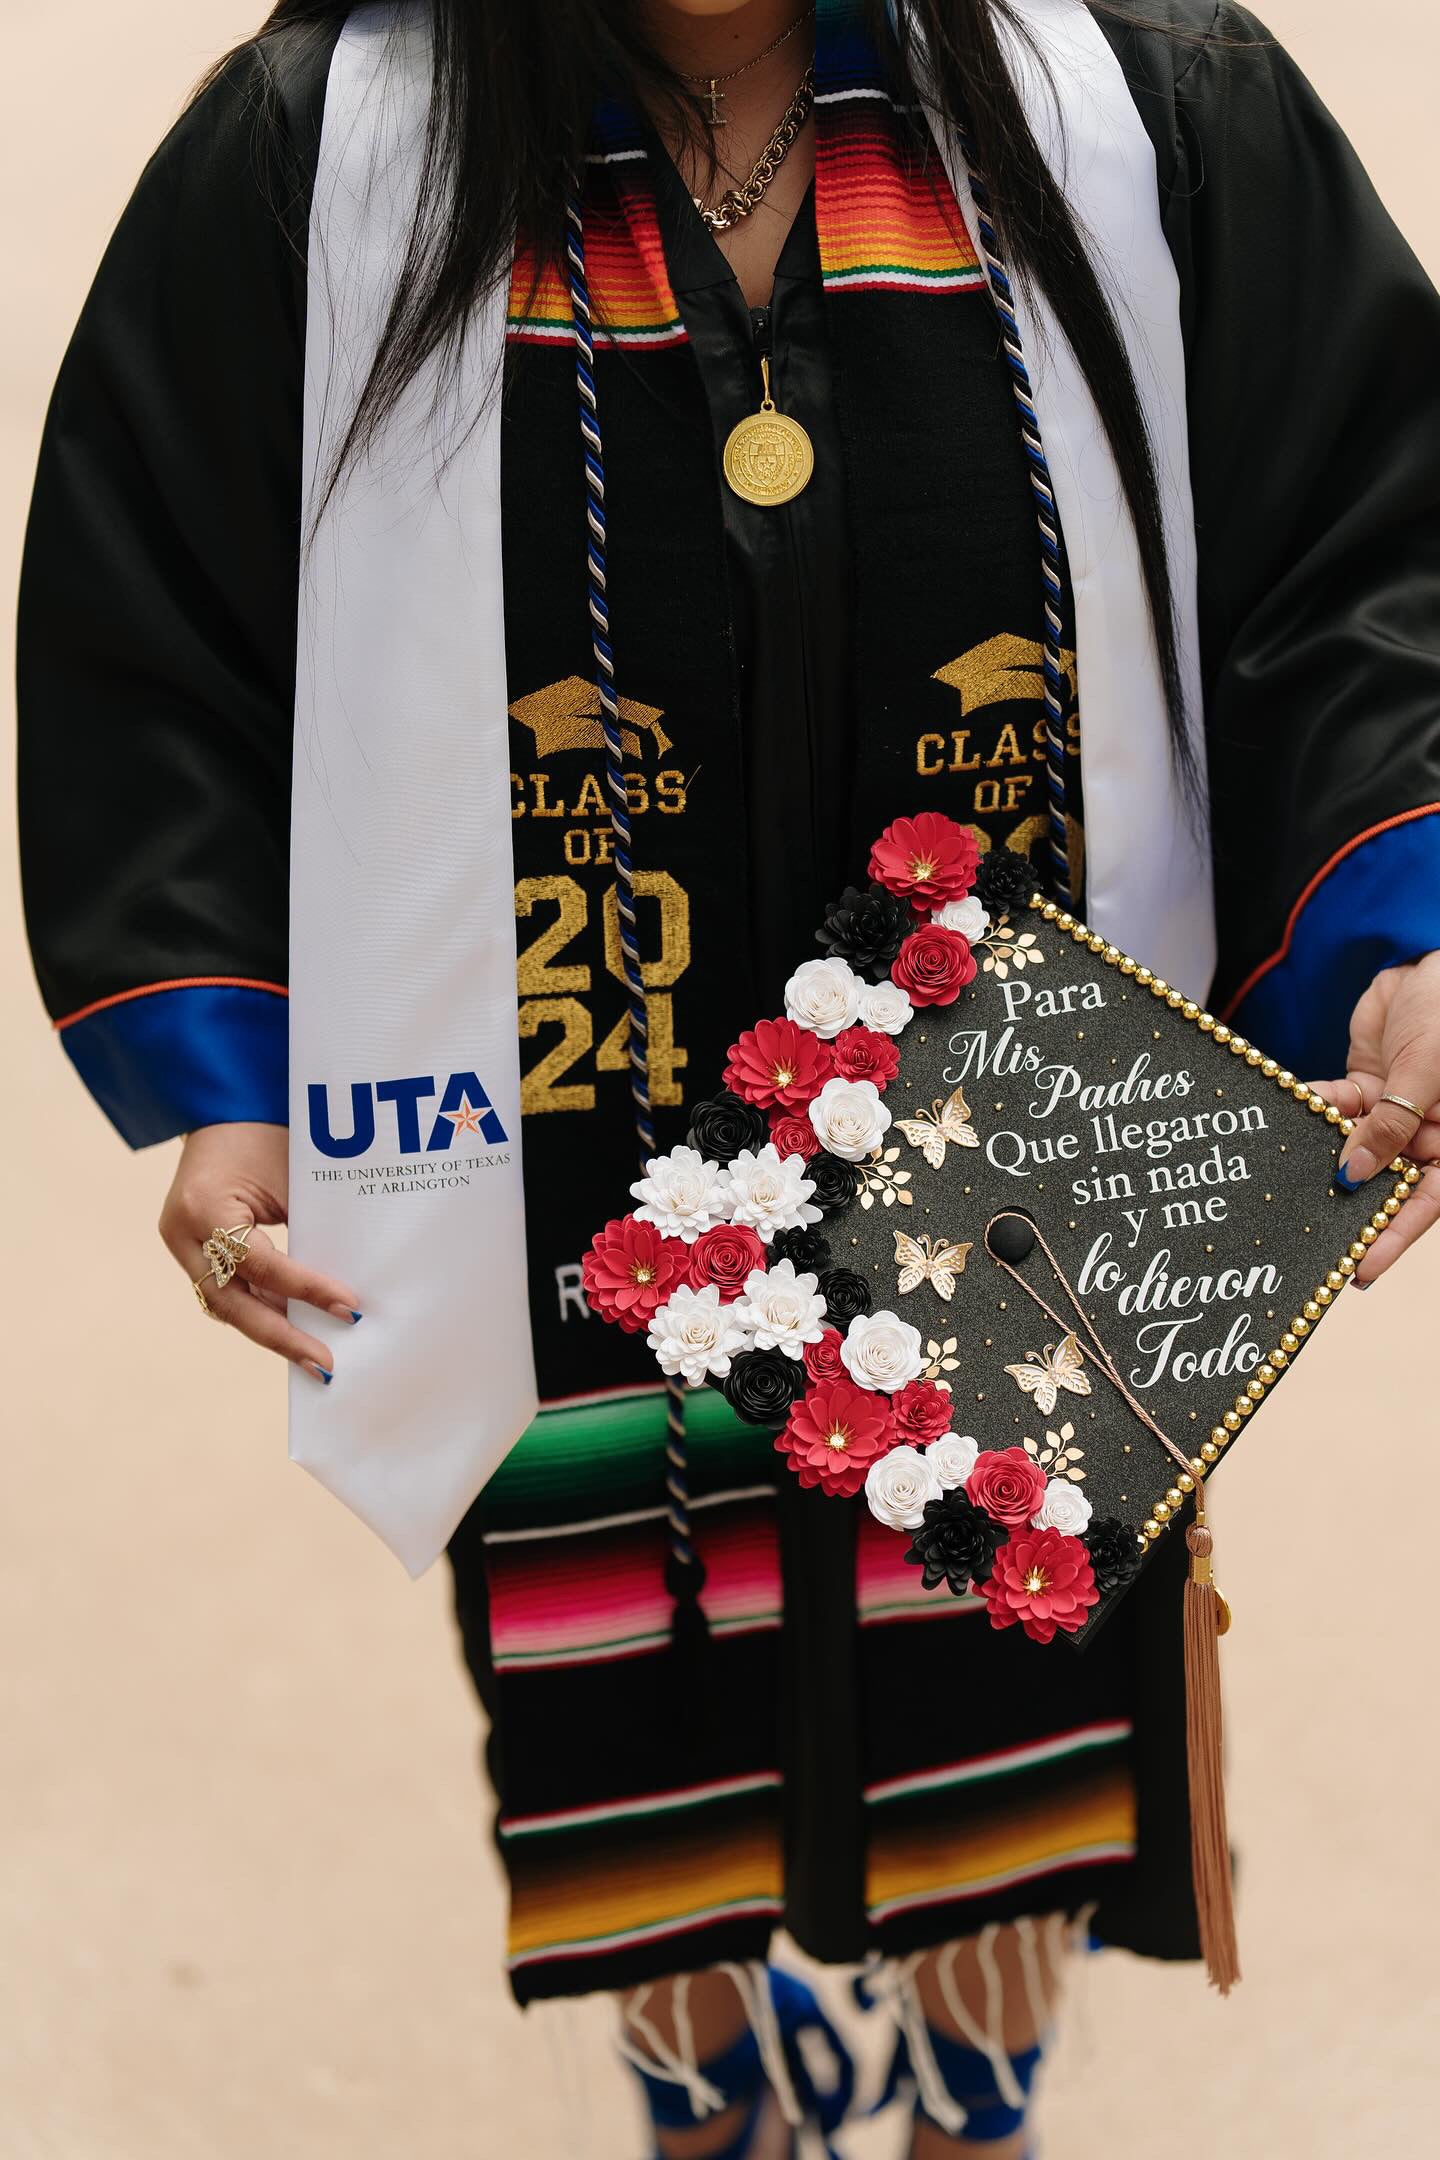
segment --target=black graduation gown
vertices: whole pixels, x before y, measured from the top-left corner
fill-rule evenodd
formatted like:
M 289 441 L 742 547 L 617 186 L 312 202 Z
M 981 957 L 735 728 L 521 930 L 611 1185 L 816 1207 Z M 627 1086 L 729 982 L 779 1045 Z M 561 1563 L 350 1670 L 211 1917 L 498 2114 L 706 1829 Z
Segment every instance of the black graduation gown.
M 284 1116 L 283 1055 L 243 1063 L 188 1055 L 190 1038 L 137 1027 L 137 989 L 179 983 L 254 1011 L 284 1010 L 288 780 L 294 665 L 305 228 L 330 40 L 284 34 L 244 52 L 156 153 L 107 255 L 61 374 L 42 449 L 23 578 L 20 655 L 22 813 L 27 906 L 42 994 L 82 1075 L 131 1139 L 150 1140 L 221 1118 Z M 1440 651 L 1434 605 L 1440 568 L 1440 305 L 1338 131 L 1288 57 L 1240 10 L 1174 0 L 1161 11 L 1190 41 L 1101 16 L 1155 147 L 1165 228 L 1180 274 L 1199 555 L 1201 633 L 1220 935 L 1216 1007 L 1237 1003 L 1245 1030 L 1299 1070 L 1339 1070 L 1349 1009 L 1376 968 L 1439 945 L 1440 793 Z M 1141 1836 L 1136 1864 L 1108 1889 L 1100 1924 L 1107 1938 L 1161 1955 L 1192 1954 L 1173 1676 L 1174 1628 L 1139 1616 L 1176 1607 L 1160 1563 L 1134 1605 L 1143 1692 L 1157 1708 L 1136 1729 Z M 809 751 L 792 733 L 759 727 L 754 742 L 777 758 L 760 796 L 794 788 Z M 462 1562 L 462 1616 L 476 1674 L 490 1695 L 480 1575 Z M 841 1900 L 799 1933 L 833 1956 L 864 1947 Z M 255 106 L 275 106 L 283 122 L 264 159 L 255 156 Z M 812 1624 L 845 1595 L 843 1566 L 808 1607 Z M 846 1828 L 827 1864 L 830 1884 L 843 1880 L 856 1835 Z M 813 591 L 841 588 L 833 560 L 801 570 Z M 840 522 L 814 519 L 809 545 L 836 541 Z M 834 865 L 816 862 L 822 900 Z
M 1139 12 L 1180 32 L 1132 28 L 1120 10 L 1099 14 L 1155 148 L 1166 234 L 1180 274 L 1199 561 L 1200 621 L 1220 939 L 1214 1002 L 1299 1070 L 1338 1070 L 1350 1008 L 1376 969 L 1436 945 L 1436 843 L 1425 811 L 1440 795 L 1440 663 L 1433 605 L 1440 573 L 1440 303 L 1341 133 L 1293 62 L 1246 11 L 1206 0 L 1167 0 Z M 207 977 L 284 984 L 286 823 L 299 509 L 298 442 L 307 208 L 332 35 L 290 31 L 246 50 L 157 151 L 109 249 L 62 368 L 43 441 L 22 580 L 19 650 L 23 870 L 36 973 L 56 1022 L 146 983 Z M 110 1080 L 118 1049 L 69 1028 L 61 1036 L 114 1115 L 135 1078 Z M 196 1124 L 215 1097 L 140 1116 L 146 1140 Z M 282 122 L 262 156 L 254 127 L 261 105 Z M 237 891 L 218 866 L 236 859 L 249 871 Z M 69 783 L 80 762 L 95 779 L 82 796 Z

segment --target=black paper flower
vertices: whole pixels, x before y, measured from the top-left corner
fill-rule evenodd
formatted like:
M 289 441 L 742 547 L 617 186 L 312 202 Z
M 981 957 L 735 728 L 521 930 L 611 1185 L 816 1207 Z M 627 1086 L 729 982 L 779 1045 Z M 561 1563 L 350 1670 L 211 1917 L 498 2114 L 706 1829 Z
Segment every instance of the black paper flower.
M 1082 1537 L 1089 1553 L 1097 1589 L 1104 1595 L 1129 1583 L 1138 1574 L 1141 1564 L 1141 1554 L 1135 1533 L 1115 1517 L 1093 1519 Z
M 833 1268 L 818 1277 L 818 1290 L 825 1300 L 827 1320 L 843 1333 L 853 1318 L 871 1313 L 873 1301 L 870 1286 L 864 1277 L 849 1269 Z
M 827 1216 L 835 1213 L 849 1204 L 859 1191 L 861 1173 L 855 1165 L 822 1151 L 805 1164 L 805 1177 L 813 1182 L 812 1202 Z
M 993 848 L 981 857 L 972 893 L 993 917 L 1002 910 L 1024 907 L 1038 887 L 1038 881 L 1027 859 L 1007 848 Z
M 723 1090 L 714 1098 L 697 1102 L 692 1107 L 687 1143 L 709 1161 L 727 1168 L 743 1149 L 758 1152 L 770 1139 L 769 1126 L 764 1113 L 728 1090 Z
M 736 1355 L 722 1384 L 722 1392 L 733 1410 L 750 1423 L 777 1427 L 784 1424 L 792 1405 L 808 1384 L 808 1375 L 802 1360 L 789 1358 L 779 1351 L 754 1349 Z
M 772 1261 L 789 1259 L 798 1273 L 808 1271 L 817 1273 L 829 1267 L 832 1258 L 830 1244 L 817 1229 L 809 1226 L 797 1226 L 774 1234 L 770 1247 Z
M 1004 1532 L 985 1512 L 972 1504 L 958 1487 L 925 1504 L 923 1523 L 913 1534 L 906 1561 L 923 1567 L 922 1585 L 930 1591 L 946 1581 L 954 1595 L 965 1595 L 972 1581 L 981 1583 L 989 1577 Z
M 886 891 L 883 887 L 873 885 L 865 889 L 847 885 L 839 900 L 830 903 L 815 941 L 831 956 L 846 959 L 856 971 L 874 982 L 885 978 L 904 938 L 914 927 L 914 912 L 907 901 Z

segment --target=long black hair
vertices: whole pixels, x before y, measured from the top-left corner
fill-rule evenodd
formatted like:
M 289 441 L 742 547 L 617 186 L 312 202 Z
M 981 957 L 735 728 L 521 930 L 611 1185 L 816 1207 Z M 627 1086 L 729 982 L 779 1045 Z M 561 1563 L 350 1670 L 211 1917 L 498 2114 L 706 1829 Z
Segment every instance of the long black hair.
M 692 138 L 704 132 L 696 103 L 640 36 L 632 0 L 428 0 L 434 35 L 433 89 L 416 218 L 373 367 L 356 403 L 336 469 L 366 443 L 414 376 L 435 353 L 453 349 L 478 298 L 509 276 L 515 231 L 523 231 L 541 251 L 561 251 L 568 177 L 580 168 L 597 91 L 626 87 L 663 101 Z M 942 118 L 968 126 L 1012 275 L 1046 297 L 1074 352 L 1110 441 L 1135 529 L 1180 771 L 1194 783 L 1178 660 L 1173 591 L 1152 448 L 1125 346 L 1090 259 L 1087 243 L 1046 164 L 1005 61 L 1000 25 L 1035 50 L 1009 0 L 898 0 L 864 0 L 872 34 L 893 68 L 898 102 L 919 110 L 922 74 Z M 352 0 L 278 0 L 261 34 L 288 39 L 327 35 L 351 10 Z M 917 124 L 917 156 L 929 144 Z

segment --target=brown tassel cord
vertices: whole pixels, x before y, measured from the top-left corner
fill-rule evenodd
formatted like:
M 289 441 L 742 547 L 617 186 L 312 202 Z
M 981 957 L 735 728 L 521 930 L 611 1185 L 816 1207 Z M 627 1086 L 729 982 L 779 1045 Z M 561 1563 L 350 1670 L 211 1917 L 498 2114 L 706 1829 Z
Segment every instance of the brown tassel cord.
M 1222 1763 L 1222 1717 L 1218 1641 L 1229 1625 L 1229 1610 L 1213 1582 L 1212 1559 L 1213 1538 L 1204 1516 L 1203 1493 L 1197 1488 L 1195 1521 L 1185 1532 L 1191 1558 L 1184 1593 L 1184 1655 L 1192 1872 L 1201 1947 L 1212 1984 L 1225 1996 L 1240 1977 Z
M 1177 1464 L 1185 1491 L 1193 1475 L 1196 1515 L 1185 1535 L 1191 1558 L 1184 1593 L 1183 1621 L 1187 1748 L 1193 1886 L 1201 1946 L 1211 1982 L 1225 1996 L 1240 1978 L 1223 1777 L 1221 1698 L 1217 1640 L 1230 1626 L 1229 1607 L 1214 1585 L 1212 1567 L 1213 1538 L 1205 1517 L 1203 1482 L 1183 1450 L 1165 1434 L 1124 1382 L 1038 1226 L 1019 1212 L 1005 1209 L 987 1224 L 985 1242 L 992 1258 L 1059 1328 L 1072 1335 L 1075 1331 L 1013 1264 L 1034 1243 L 1040 1247 L 1078 1320 L 1094 1363 Z M 1002 1251 L 991 1239 L 998 1223 L 1023 1224 L 1025 1236 Z

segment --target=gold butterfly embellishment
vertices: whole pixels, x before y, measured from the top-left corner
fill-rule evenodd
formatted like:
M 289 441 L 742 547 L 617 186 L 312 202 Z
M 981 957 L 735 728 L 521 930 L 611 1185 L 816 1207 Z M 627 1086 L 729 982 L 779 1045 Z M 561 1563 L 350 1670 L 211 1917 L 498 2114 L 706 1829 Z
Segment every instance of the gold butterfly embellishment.
M 898 1230 L 893 1233 L 895 1242 L 894 1258 L 899 1269 L 898 1292 L 906 1295 L 928 1281 L 942 1300 L 948 1302 L 954 1294 L 957 1276 L 963 1273 L 973 1241 L 957 1244 L 941 1238 L 932 1240 L 928 1234 L 917 1238 Z
M 1084 1369 L 1080 1349 L 1074 1333 L 1067 1333 L 1057 1346 L 1046 1345 L 1043 1353 L 1028 1352 L 1025 1364 L 1008 1364 L 1005 1369 L 1025 1393 L 1035 1397 L 1037 1407 L 1044 1416 L 1054 1411 L 1060 1390 L 1086 1397 L 1091 1393 L 1091 1383 Z
M 948 1146 L 978 1147 L 979 1141 L 962 1088 L 957 1086 L 946 1100 L 936 1097 L 928 1110 L 922 1110 L 916 1117 L 895 1119 L 896 1126 L 910 1144 L 920 1149 L 929 1165 L 937 1170 L 943 1166 Z

